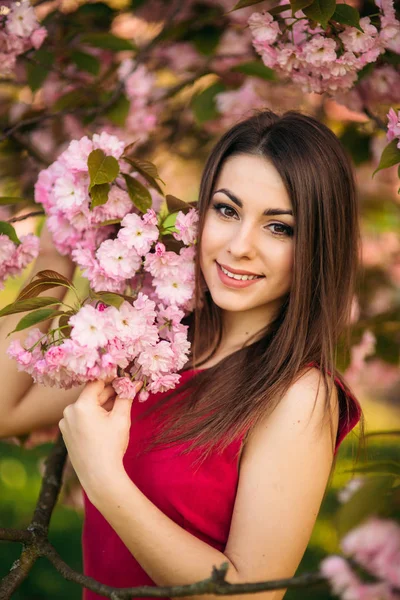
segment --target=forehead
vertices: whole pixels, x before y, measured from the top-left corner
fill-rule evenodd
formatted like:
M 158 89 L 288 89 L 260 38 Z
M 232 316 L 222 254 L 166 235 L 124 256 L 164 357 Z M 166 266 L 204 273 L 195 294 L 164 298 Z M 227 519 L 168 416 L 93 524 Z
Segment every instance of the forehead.
M 237 155 L 227 159 L 223 164 L 216 183 L 214 190 L 221 188 L 227 188 L 242 200 L 245 206 L 249 203 L 260 203 L 262 208 L 268 208 L 274 204 L 274 208 L 278 207 L 283 208 L 291 208 L 291 201 L 284 184 L 276 168 L 265 158 L 260 156 L 244 155 Z

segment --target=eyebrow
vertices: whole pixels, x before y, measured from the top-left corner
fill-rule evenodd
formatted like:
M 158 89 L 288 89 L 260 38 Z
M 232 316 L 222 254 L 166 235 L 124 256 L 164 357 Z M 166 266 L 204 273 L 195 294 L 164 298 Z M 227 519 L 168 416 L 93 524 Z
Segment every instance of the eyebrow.
M 288 210 L 276 208 L 269 208 L 264 211 L 262 215 L 271 216 L 282 215 L 282 214 L 294 216 L 292 210 Z M 215 191 L 213 195 L 217 193 L 223 193 L 231 199 L 231 201 L 241 208 L 243 207 L 243 202 L 230 191 L 224 188 Z

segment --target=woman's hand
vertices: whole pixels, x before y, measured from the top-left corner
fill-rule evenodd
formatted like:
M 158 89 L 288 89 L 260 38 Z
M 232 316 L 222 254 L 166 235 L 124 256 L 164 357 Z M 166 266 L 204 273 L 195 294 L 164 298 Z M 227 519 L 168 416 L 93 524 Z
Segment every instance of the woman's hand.
M 92 492 L 101 485 L 108 484 L 115 474 L 124 471 L 123 458 L 128 444 L 131 420 L 130 415 L 132 400 L 125 399 L 117 396 L 111 385 L 107 385 L 102 381 L 95 381 L 87 384 L 75 403 L 67 406 L 59 423 L 59 427 L 64 439 L 72 465 L 86 493 L 90 497 Z M 144 382 L 137 382 L 136 394 L 142 386 Z

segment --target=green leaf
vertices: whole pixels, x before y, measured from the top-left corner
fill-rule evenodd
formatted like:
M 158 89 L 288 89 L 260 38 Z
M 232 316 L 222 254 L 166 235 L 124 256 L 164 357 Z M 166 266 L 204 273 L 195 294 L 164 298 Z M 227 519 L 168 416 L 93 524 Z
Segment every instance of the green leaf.
M 100 61 L 94 56 L 88 53 L 79 50 L 75 50 L 71 52 L 71 59 L 76 65 L 80 70 L 85 71 L 93 75 L 97 76 L 100 71 Z
M 94 294 L 95 298 L 97 298 L 105 304 L 116 307 L 118 310 L 124 301 L 125 301 L 123 296 L 115 293 L 109 292 L 102 292 Z
M 55 310 L 52 308 L 44 308 L 32 312 L 22 318 L 19 322 L 16 327 L 9 335 L 12 333 L 23 330 L 39 323 L 55 317 L 56 316 L 64 314 L 63 311 Z
M 68 326 L 69 322 L 69 317 L 70 319 L 71 314 L 63 313 L 65 314 L 61 315 L 59 320 L 58 325 L 61 329 L 60 330 L 61 335 L 63 335 L 63 337 L 70 337 L 70 334 L 72 330 L 72 327 Z
M 0 234 L 6 235 L 13 242 L 18 245 L 22 244 L 18 237 L 14 228 L 11 224 L 4 221 L 0 221 Z
M 211 56 L 215 51 L 220 41 L 221 36 L 223 32 L 222 28 L 211 24 L 207 24 L 198 31 L 194 32 L 191 36 L 191 41 L 194 45 L 197 51 L 201 54 L 207 56 Z
M 109 219 L 93 225 L 95 227 L 99 227 L 106 226 L 110 225 L 117 224 L 121 223 L 121 219 Z
M 118 126 L 123 127 L 125 124 L 126 119 L 129 113 L 130 107 L 130 102 L 124 94 L 121 94 L 117 101 L 113 103 L 110 109 L 106 110 L 105 116 L 113 123 Z
M 320 23 L 323 28 L 326 29 L 329 20 L 335 12 L 336 4 L 336 0 L 314 0 L 311 5 L 303 9 L 304 14 L 310 19 L 319 23 Z
M 8 315 L 17 313 L 24 312 L 60 303 L 60 301 L 54 298 L 50 297 L 42 297 L 38 298 L 31 298 L 22 300 L 18 300 L 4 307 L 0 312 L 0 317 Z
M 35 279 L 22 289 L 16 300 L 20 300 L 37 297 L 42 292 L 55 287 L 63 286 L 71 289 L 75 286 L 67 278 L 56 272 L 51 270 L 44 270 L 36 274 L 37 279 Z
M 164 195 L 164 192 L 156 180 L 158 179 L 164 183 L 159 176 L 157 168 L 154 164 L 149 161 L 133 158 L 121 157 L 132 166 L 133 166 L 135 170 L 141 174 L 151 186 L 157 190 L 161 195 Z
M 35 276 L 41 279 L 53 280 L 58 281 L 67 285 L 73 287 L 73 283 L 66 277 L 56 271 L 49 269 L 45 269 L 47 270 L 42 270 L 38 272 Z
M 130 154 L 133 150 L 136 144 L 137 144 L 137 140 L 135 140 L 125 147 L 124 150 L 123 157 L 126 158 L 126 157 L 133 158 L 133 156 L 130 156 Z
M 254 61 L 246 62 L 235 66 L 231 68 L 231 71 L 236 72 L 240 72 L 245 74 L 249 76 L 255 76 L 265 80 L 275 81 L 277 78 L 275 72 L 271 69 L 265 66 L 261 61 L 256 60 Z
M 187 213 L 193 206 L 189 203 L 185 202 L 170 194 L 166 194 L 166 201 L 169 214 L 170 213 L 181 211 L 185 213 Z
M 18 203 L 26 200 L 25 198 L 21 197 L 3 196 L 5 197 L 0 197 L 0 205 L 5 205 Z
M 32 55 L 32 62 L 28 62 L 26 66 L 27 76 L 27 81 L 30 89 L 34 92 L 41 88 L 45 80 L 49 74 L 51 65 L 54 63 L 55 57 L 54 53 L 41 48 Z
M 53 110 L 58 111 L 71 108 L 78 108 L 83 105 L 87 105 L 92 102 L 90 100 L 86 95 L 85 97 L 80 90 L 72 90 L 61 96 L 56 101 L 53 106 Z
M 264 0 L 239 0 L 235 6 L 228 12 L 231 12 L 238 9 L 250 6 L 261 3 Z
M 350 26 L 354 27 L 363 32 L 363 30 L 360 25 L 360 15 L 358 11 L 350 5 L 344 4 L 337 5 L 334 13 L 331 18 L 333 20 L 341 24 Z
M 118 37 L 111 33 L 88 33 L 81 36 L 81 42 L 85 43 L 92 46 L 100 48 L 114 51 L 133 50 L 137 50 L 137 47 L 130 41 Z
M 198 124 L 202 124 L 207 121 L 217 118 L 219 114 L 215 104 L 215 96 L 220 93 L 226 90 L 226 88 L 224 84 L 220 82 L 216 82 L 192 98 L 191 106 Z
M 355 527 L 369 516 L 385 509 L 388 503 L 389 493 L 396 478 L 393 476 L 377 476 L 366 480 L 362 487 L 355 492 L 348 502 L 342 505 L 336 516 L 336 521 L 340 538 Z
M 152 198 L 150 193 L 148 189 L 142 184 L 131 176 L 127 174 L 123 174 L 125 181 L 126 181 L 128 193 L 131 199 L 134 204 L 141 212 L 146 213 L 148 209 L 152 207 Z
M 397 164 L 400 162 L 400 149 L 396 147 L 399 141 L 396 137 L 385 147 L 382 153 L 379 165 L 375 171 L 373 172 L 372 177 L 379 171 L 383 169 L 388 168 Z
M 100 184 L 93 185 L 90 189 L 91 202 L 90 207 L 91 210 L 97 206 L 105 204 L 107 202 L 110 189 L 110 183 L 104 183 Z
M 290 4 L 292 9 L 292 15 L 294 16 L 297 11 L 302 10 L 312 4 L 314 0 L 290 0 Z
M 90 153 L 87 161 L 90 178 L 90 183 L 89 190 L 95 185 L 110 183 L 115 180 L 119 173 L 119 165 L 117 160 L 112 156 L 106 156 L 102 149 L 96 149 Z
M 176 217 L 177 219 L 178 212 L 174 212 L 174 213 L 168 215 L 163 221 L 161 230 L 161 234 L 164 235 L 167 233 L 172 234 L 170 233 L 177 232 L 177 231 L 175 227 Z
M 267 11 L 273 16 L 280 14 L 280 13 L 291 9 L 291 6 L 288 2 L 288 4 L 277 6 L 272 8 Z

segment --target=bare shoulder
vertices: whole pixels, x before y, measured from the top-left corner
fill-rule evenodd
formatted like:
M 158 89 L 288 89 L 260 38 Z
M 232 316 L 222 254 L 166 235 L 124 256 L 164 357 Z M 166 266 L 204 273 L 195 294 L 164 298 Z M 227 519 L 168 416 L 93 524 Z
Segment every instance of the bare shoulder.
M 336 440 L 339 414 L 339 403 L 337 387 L 328 380 L 328 391 L 329 399 L 327 403 L 327 393 L 321 373 L 317 368 L 312 368 L 299 375 L 297 379 L 293 382 L 272 413 L 268 414 L 255 425 L 247 437 L 242 456 L 262 452 L 264 444 L 273 437 L 285 443 L 294 437 L 299 441 L 313 445 L 321 435 L 325 437 L 330 430 L 328 422 L 332 421 L 332 434 Z
M 336 386 L 329 386 L 330 401 L 327 402 L 325 386 L 318 370 L 312 369 L 300 375 L 290 387 L 273 412 L 258 422 L 247 439 L 240 462 L 239 481 L 229 537 L 225 552 L 236 567 L 242 581 L 257 581 L 292 576 L 299 564 L 310 537 L 322 501 L 333 463 L 334 449 L 327 412 L 332 412 L 333 434 L 335 440 L 338 421 L 338 402 Z M 280 600 L 284 594 L 284 590 L 274 593 L 272 600 Z M 265 593 L 260 595 L 267 600 L 271 596 Z

